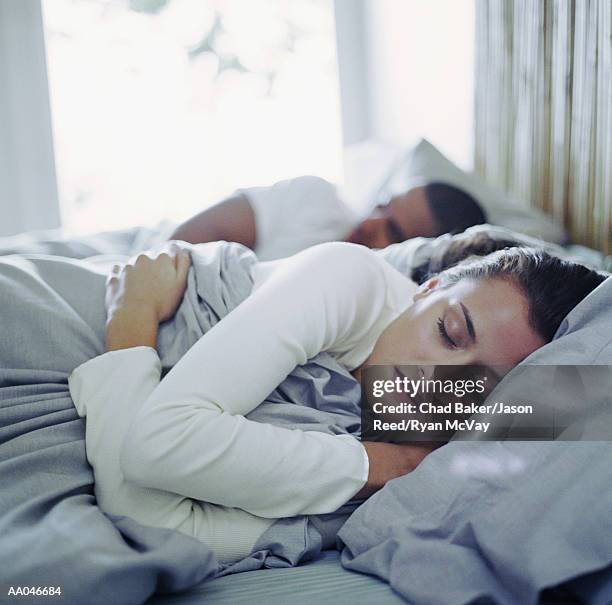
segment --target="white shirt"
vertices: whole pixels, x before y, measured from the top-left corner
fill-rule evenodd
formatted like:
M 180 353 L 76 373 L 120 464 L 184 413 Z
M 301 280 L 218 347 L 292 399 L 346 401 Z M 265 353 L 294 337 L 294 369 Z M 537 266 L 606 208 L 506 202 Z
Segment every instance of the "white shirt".
M 332 512 L 354 496 L 367 480 L 368 466 L 364 448 L 354 437 L 295 430 L 249 421 L 243 416 L 259 405 L 293 369 L 322 351 L 330 352 L 351 371 L 365 362 L 383 330 L 411 304 L 417 286 L 366 247 L 343 243 L 327 243 L 278 262 L 257 264 L 254 271 L 255 289 L 249 298 L 206 333 L 159 383 L 159 359 L 146 347 L 130 349 L 131 361 L 126 363 L 126 354 L 108 353 L 77 368 L 70 378 L 71 395 L 80 414 L 87 417 L 87 448 L 105 448 L 105 440 L 94 423 L 115 430 L 103 410 L 126 406 L 131 410 L 131 424 L 116 452 L 117 470 L 126 483 L 157 492 L 171 492 L 191 499 L 247 511 L 244 531 L 237 531 L 235 517 L 227 527 L 210 516 L 197 535 L 208 541 L 210 535 L 230 549 L 232 536 L 243 535 L 238 552 L 243 552 L 267 526 L 263 519 Z M 165 521 L 149 513 L 155 524 L 184 530 L 197 525 L 166 504 Z M 139 387 L 128 388 L 133 364 L 141 365 Z
M 313 176 L 302 176 L 279 182 L 269 187 L 257 187 L 242 189 L 237 192 L 246 196 L 255 214 L 256 236 L 255 252 L 260 260 L 264 261 L 287 257 L 316 244 L 327 242 L 343 240 L 358 222 L 358 217 L 339 197 L 336 187 L 324 179 Z

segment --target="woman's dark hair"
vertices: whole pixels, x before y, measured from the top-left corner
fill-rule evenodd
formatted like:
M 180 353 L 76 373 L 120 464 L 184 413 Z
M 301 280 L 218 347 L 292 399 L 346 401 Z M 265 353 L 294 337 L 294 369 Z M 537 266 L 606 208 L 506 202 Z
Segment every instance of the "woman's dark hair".
M 449 240 L 445 246 L 437 246 L 437 251 L 432 254 L 429 259 L 413 268 L 411 272 L 411 279 L 419 284 L 423 283 L 432 276 L 437 274 L 446 269 L 451 267 L 472 256 L 484 256 L 496 251 L 512 247 L 522 246 L 520 241 L 507 238 L 495 238 L 484 232 L 478 232 L 468 236 L 463 234 Z
M 514 247 L 492 253 L 482 258 L 475 258 L 462 262 L 444 271 L 438 275 L 441 287 L 449 286 L 463 279 L 498 279 L 511 280 L 521 288 L 529 303 L 529 320 L 532 327 L 548 342 L 553 338 L 562 321 L 572 309 L 609 276 L 576 263 L 560 259 L 538 249 Z
M 459 233 L 471 226 L 486 223 L 486 216 L 483 210 L 473 197 L 464 191 L 454 186 L 439 182 L 434 182 L 424 185 L 425 195 L 429 207 L 440 229 L 440 234 L 447 233 Z

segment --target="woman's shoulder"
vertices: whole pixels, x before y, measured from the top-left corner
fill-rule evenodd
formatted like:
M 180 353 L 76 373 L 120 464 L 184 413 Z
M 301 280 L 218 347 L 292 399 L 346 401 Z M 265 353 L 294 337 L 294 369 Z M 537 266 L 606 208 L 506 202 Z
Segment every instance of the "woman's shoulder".
M 368 248 L 362 245 L 345 242 L 329 242 L 310 247 L 294 256 L 300 256 L 307 263 L 313 265 L 322 270 L 326 268 L 330 271 L 339 271 L 346 275 L 354 275 L 358 277 L 365 278 L 372 272 L 380 273 L 389 278 L 411 281 L 409 277 L 400 272 L 377 251 Z
M 362 263 L 375 266 L 383 266 L 384 261 L 372 250 L 362 245 L 339 241 L 318 244 L 310 247 L 298 253 L 294 256 L 299 256 L 320 262 L 324 260 L 332 262 L 353 264 L 356 263 Z
M 329 242 L 314 246 L 295 255 L 293 262 L 295 268 L 312 275 L 318 283 L 333 286 L 335 290 L 346 289 L 356 292 L 361 291 L 372 294 L 377 290 L 381 291 L 390 287 L 395 289 L 399 282 L 413 283 L 397 271 L 381 257 L 372 250 L 364 246 L 345 242 Z

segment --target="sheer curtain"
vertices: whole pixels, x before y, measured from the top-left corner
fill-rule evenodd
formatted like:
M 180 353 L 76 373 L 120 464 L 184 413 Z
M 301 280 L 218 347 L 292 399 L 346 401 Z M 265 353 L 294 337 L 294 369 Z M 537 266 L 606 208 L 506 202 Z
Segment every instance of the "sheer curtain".
M 476 57 L 475 169 L 489 180 L 546 211 L 566 226 L 573 241 L 612 253 L 612 2 L 604 0 L 477 0 L 476 19 Z

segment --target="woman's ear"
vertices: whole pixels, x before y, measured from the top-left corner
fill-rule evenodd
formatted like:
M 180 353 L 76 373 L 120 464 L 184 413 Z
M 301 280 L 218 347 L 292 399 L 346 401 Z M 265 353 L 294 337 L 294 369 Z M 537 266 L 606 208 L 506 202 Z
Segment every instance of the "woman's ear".
M 434 277 L 428 280 L 421 285 L 416 293 L 413 298 L 414 301 L 420 300 L 426 296 L 431 292 L 436 289 L 439 282 L 438 278 Z

